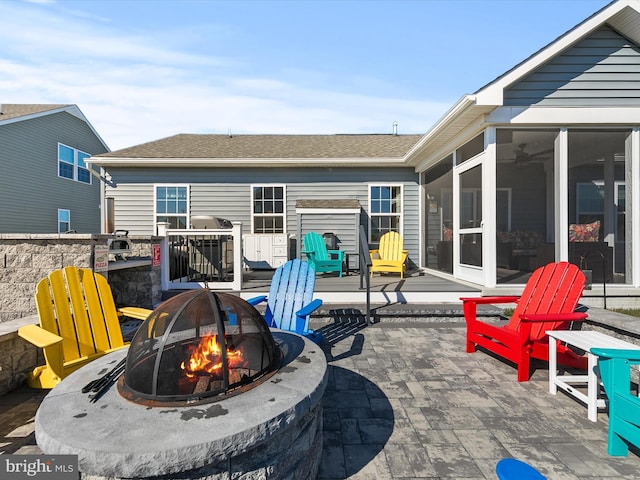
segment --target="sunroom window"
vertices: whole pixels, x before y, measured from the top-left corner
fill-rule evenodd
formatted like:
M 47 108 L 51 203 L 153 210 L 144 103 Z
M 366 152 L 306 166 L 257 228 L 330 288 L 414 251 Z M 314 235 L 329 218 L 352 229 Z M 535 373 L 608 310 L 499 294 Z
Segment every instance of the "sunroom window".
M 627 155 L 630 150 L 631 132 L 627 130 L 606 130 L 577 129 L 568 131 L 568 215 L 569 221 L 568 244 L 568 258 L 570 262 L 578 264 L 585 270 L 591 271 L 593 283 L 628 283 L 630 279 L 627 262 L 631 249 L 630 241 L 625 234 L 630 216 L 627 215 L 626 194 L 626 176 L 631 164 Z

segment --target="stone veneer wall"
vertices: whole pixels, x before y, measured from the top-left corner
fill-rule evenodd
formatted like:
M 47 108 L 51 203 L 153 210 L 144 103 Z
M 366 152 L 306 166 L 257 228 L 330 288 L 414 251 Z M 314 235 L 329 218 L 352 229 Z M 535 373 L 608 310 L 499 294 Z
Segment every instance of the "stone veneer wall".
M 0 323 L 18 318 L 37 314 L 33 297 L 37 282 L 49 274 L 53 270 L 72 265 L 89 268 L 93 266 L 93 249 L 95 245 L 106 245 L 111 235 L 79 234 L 0 234 Z M 152 245 L 161 243 L 161 237 L 129 237 L 132 243 L 132 253 L 127 257 L 132 268 L 127 268 L 127 262 L 118 262 L 117 269 L 110 269 L 107 275 L 118 306 L 130 305 L 151 308 L 161 300 L 160 266 L 151 267 Z
M 34 298 L 36 284 L 53 270 L 72 265 L 91 269 L 93 265 L 93 246 L 106 244 L 111 235 L 69 234 L 0 234 L 0 396 L 18 387 L 25 379 L 27 374 L 37 365 L 45 364 L 41 351 L 18 336 L 16 331 L 20 326 L 38 322 Z M 132 252 L 127 261 L 112 263 L 107 275 L 117 306 L 136 306 L 152 308 L 160 302 L 162 295 L 160 266 L 152 266 L 152 245 L 161 243 L 162 237 L 129 237 L 132 243 Z

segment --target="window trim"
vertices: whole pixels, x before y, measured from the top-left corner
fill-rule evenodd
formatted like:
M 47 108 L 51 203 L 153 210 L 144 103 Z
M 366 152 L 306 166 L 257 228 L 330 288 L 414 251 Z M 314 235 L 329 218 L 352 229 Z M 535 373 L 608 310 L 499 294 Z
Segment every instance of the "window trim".
M 377 182 L 373 183 L 369 183 L 367 195 L 368 195 L 368 242 L 372 244 L 372 217 L 383 217 L 398 216 L 399 234 L 404 237 L 403 231 L 404 223 L 404 210 L 405 200 L 404 196 L 405 190 L 403 182 L 392 182 L 384 183 Z M 393 213 L 377 214 L 372 213 L 372 198 L 371 194 L 374 187 L 400 187 L 400 211 L 397 215 Z
M 250 214 L 251 234 L 259 235 L 276 234 L 287 234 L 287 191 L 286 184 L 272 183 L 257 183 L 253 184 L 250 184 Z M 282 197 L 283 207 L 283 212 L 280 214 L 277 213 L 265 215 L 255 213 L 254 208 L 254 203 L 255 199 L 254 192 L 254 188 L 282 188 L 283 198 Z M 256 233 L 255 228 L 256 228 L 255 221 L 255 217 L 282 217 L 283 223 L 283 232 L 261 233 Z
M 616 207 L 613 220 L 614 243 L 624 243 L 625 239 L 620 239 L 618 234 L 619 226 L 619 216 L 623 213 L 626 217 L 626 212 L 620 212 L 617 210 L 619 199 L 618 195 L 620 187 L 625 187 L 625 203 L 626 201 L 626 181 L 620 180 L 615 180 L 614 184 L 613 203 Z M 580 215 L 584 213 L 585 214 L 602 215 L 604 218 L 606 214 L 605 210 L 594 212 L 587 212 L 585 213 L 580 210 L 580 186 L 585 185 L 595 185 L 599 187 L 605 188 L 605 180 L 592 180 L 594 181 L 576 182 L 576 202 L 575 223 L 580 223 Z
M 91 172 L 87 166 L 80 166 L 80 154 L 84 155 L 83 159 L 91 157 L 91 154 L 60 142 L 57 142 L 57 176 L 62 179 L 69 180 L 86 185 L 92 185 L 93 180 Z M 61 159 L 60 152 L 61 147 L 63 147 L 73 151 L 73 163 Z M 62 163 L 72 166 L 72 177 L 67 177 L 60 174 L 60 164 Z M 80 171 L 87 171 L 88 181 L 89 182 L 79 179 L 79 175 Z
M 185 217 L 185 224 L 187 229 L 191 229 L 190 220 L 190 184 L 182 184 L 160 183 L 158 184 L 153 184 L 153 205 L 154 225 L 157 225 L 159 221 L 158 218 L 159 216 L 170 217 Z M 159 214 L 157 211 L 157 203 L 158 201 L 157 190 L 162 187 L 186 188 L 186 210 L 185 214 Z

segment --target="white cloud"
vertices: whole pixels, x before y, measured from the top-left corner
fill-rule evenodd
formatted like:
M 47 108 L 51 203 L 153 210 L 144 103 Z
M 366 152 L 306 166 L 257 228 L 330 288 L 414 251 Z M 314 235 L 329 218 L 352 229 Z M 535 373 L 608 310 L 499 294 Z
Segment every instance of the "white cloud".
M 440 102 L 417 101 L 394 97 L 392 90 L 386 98 L 356 93 L 339 93 L 334 90 L 330 74 L 290 69 L 276 77 L 237 73 L 238 59 L 206 56 L 174 45 L 176 37 L 170 32 L 149 37 L 119 29 L 106 20 L 97 22 L 89 16 L 52 8 L 16 8 L 16 3 L 0 4 L 0 18 L 8 19 L 0 30 L 0 89 L 3 103 L 76 103 L 108 145 L 114 150 L 179 133 L 226 133 L 230 128 L 233 133 L 391 133 L 393 121 L 399 121 L 399 133 L 423 133 L 451 104 L 450 99 Z M 353 85 L 375 85 L 379 80 L 363 78 L 345 78 L 342 85 L 353 90 Z M 60 26 L 70 24 L 74 27 L 65 29 Z

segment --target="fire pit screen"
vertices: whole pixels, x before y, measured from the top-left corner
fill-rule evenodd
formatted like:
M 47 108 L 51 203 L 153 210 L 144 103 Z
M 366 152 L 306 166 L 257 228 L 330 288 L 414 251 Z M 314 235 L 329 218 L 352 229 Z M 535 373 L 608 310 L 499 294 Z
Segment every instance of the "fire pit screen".
M 202 289 L 185 292 L 162 303 L 144 322 L 132 340 L 127 357 L 125 372 L 118 384 L 119 392 L 130 400 L 150 405 L 173 403 L 195 403 L 218 400 L 236 394 L 261 383 L 279 368 L 280 352 L 261 314 L 252 306 L 237 296 Z

